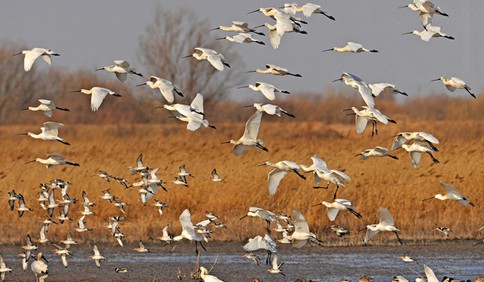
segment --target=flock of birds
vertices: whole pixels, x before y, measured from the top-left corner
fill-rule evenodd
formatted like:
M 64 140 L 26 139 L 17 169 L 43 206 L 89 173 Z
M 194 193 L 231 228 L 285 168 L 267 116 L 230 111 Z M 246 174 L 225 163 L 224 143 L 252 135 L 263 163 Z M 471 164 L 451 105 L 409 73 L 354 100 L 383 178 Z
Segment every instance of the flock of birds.
M 244 256 L 259 265 L 260 256 L 253 252 L 264 250 L 268 254 L 266 262 L 270 267 L 267 271 L 274 274 L 285 275 L 282 269 L 281 257 L 277 251 L 277 243 L 290 244 L 298 249 L 309 243 L 321 245 L 322 241 L 311 230 L 303 214 L 295 209 L 291 217 L 283 212 L 279 214 L 257 207 L 249 207 L 247 214 L 242 217 L 259 217 L 267 223 L 267 233 L 250 239 L 243 247 L 246 252 Z M 245 22 L 233 21 L 231 26 L 222 26 L 212 29 L 238 33 L 233 36 L 226 36 L 219 39 L 235 43 L 255 43 L 265 46 L 265 42 L 252 35 L 265 36 L 258 28 L 263 27 L 267 29 L 271 46 L 277 50 L 283 36 L 292 32 L 307 34 L 302 28 L 306 21 L 298 17 L 299 13 L 306 17 L 321 14 L 331 20 L 336 20 L 318 5 L 309 3 L 302 5 L 291 3 L 279 8 L 270 7 L 254 10 L 276 21 L 252 28 Z M 327 189 L 331 184 L 336 187 L 331 202 L 323 201 L 316 205 L 325 207 L 330 221 L 334 222 L 339 212 L 349 211 L 358 219 L 363 218 L 349 200 L 336 197 L 339 188 L 352 180 L 345 172 L 330 168 L 324 160 L 314 154 L 311 165 L 304 165 L 288 160 L 260 164 L 274 168 L 268 173 L 267 188 L 270 195 L 275 194 L 284 177 L 291 172 L 305 180 L 303 173 L 313 173 L 315 181 L 314 189 Z M 360 108 L 352 107 L 346 110 L 355 117 L 356 133 L 363 133 L 369 122 L 372 126 L 372 136 L 378 133 L 378 124 L 397 123 L 377 109 L 375 100 L 378 96 L 393 93 L 408 95 L 391 83 L 367 83 L 354 74 L 343 72 L 338 80 L 358 91 L 365 105 Z M 216 129 L 206 118 L 202 94 L 198 93 L 190 104 L 174 103 L 177 96 L 185 97 L 180 88 L 171 81 L 151 75 L 146 82 L 136 86 L 148 86 L 156 91 L 155 96 L 166 101 L 163 107 L 179 120 L 187 123 L 186 130 L 197 131 L 201 126 Z M 41 183 L 38 202 L 46 212 L 38 241 L 41 245 L 50 242 L 46 235 L 50 224 L 72 220 L 69 216 L 71 205 L 77 204 L 77 200 L 69 196 L 69 182 L 56 178 L 49 183 Z M 389 153 L 402 148 L 409 153 L 413 167 L 419 167 L 422 154 L 427 154 L 435 164 L 440 162 L 433 155 L 439 151 L 435 146 L 439 141 L 433 134 L 425 132 L 401 132 L 395 136 L 391 149 L 379 146 L 365 150 L 358 154 L 365 160 L 371 157 L 387 157 L 398 160 L 397 156 Z M 293 114 L 274 104 L 253 103 L 255 111 L 246 122 L 243 134 L 239 139 L 222 142 L 233 145 L 233 154 L 239 156 L 252 147 L 265 151 L 269 151 L 258 136 L 263 114 L 296 118 Z M 186 208 L 178 218 L 182 227 L 180 235 L 171 238 L 166 225 L 159 239 L 167 244 L 185 239 L 195 242 L 197 256 L 199 252 L 198 245 L 205 250 L 204 242 L 210 241 L 212 228 L 225 228 L 219 216 L 207 210 L 206 219 L 193 225 L 190 211 Z M 138 182 L 129 183 L 122 177 L 114 176 L 103 170 L 98 170 L 98 176 L 108 182 L 116 181 L 125 189 L 138 189 L 140 202 L 146 205 L 158 192 L 159 188 L 166 191 L 165 182 L 157 177 L 158 168 L 152 168 L 145 165 L 140 153 L 135 166 L 128 168 L 132 173 L 141 176 Z M 439 37 L 455 39 L 441 32 L 440 27 L 431 24 L 434 15 L 449 16 L 432 3 L 424 0 L 415 0 L 406 7 L 419 13 L 423 31 L 411 31 L 425 41 Z M 49 275 L 47 261 L 29 234 L 20 254 L 24 271 L 29 264 L 38 281 L 42 281 Z M 102 191 L 101 199 L 119 208 L 120 214 L 106 219 L 108 230 L 118 244 L 123 247 L 124 234 L 121 230 L 122 221 L 128 220 L 125 209 L 128 204 L 107 190 Z M 382 207 L 376 212 L 380 222 L 366 226 L 365 244 L 379 232 L 393 232 L 402 245 L 393 217 L 387 208 Z M 218 72 L 230 67 L 223 55 L 209 48 L 195 47 L 190 57 L 200 61 L 207 60 Z M 37 139 L 60 142 L 65 145 L 71 144 L 58 135 L 63 123 L 48 121 L 43 124 L 40 133 L 19 133 Z M 122 97 L 119 93 L 103 87 L 94 87 L 72 91 L 91 95 L 90 105 L 92 111 L 98 111 L 107 96 Z M 59 56 L 57 52 L 42 48 L 35 48 L 18 53 L 24 55 L 24 70 L 28 72 L 39 57 L 50 65 L 52 56 Z M 124 82 L 129 75 L 144 76 L 124 60 L 116 60 L 113 65 L 103 67 L 96 70 L 114 73 L 117 79 Z M 291 93 L 265 82 L 256 82 L 250 85 L 238 87 L 260 92 L 267 100 L 274 101 L 279 95 Z M 454 186 L 441 181 L 440 184 L 447 192 L 427 199 L 454 200 L 465 206 L 474 204 Z M 79 233 L 92 231 L 86 225 L 86 220 L 95 214 L 90 208 L 95 205 L 83 190 L 82 208 L 75 232 Z M 19 217 L 33 210 L 28 207 L 22 194 L 13 190 L 8 193 L 10 210 L 17 210 Z M 47 159 L 37 158 L 29 162 L 39 162 L 49 168 L 62 165 L 80 166 L 58 153 L 47 153 Z M 70 247 L 77 244 L 69 232 L 67 238 L 58 244 L 53 243 L 55 254 L 59 255 L 64 266 L 68 267 L 67 257 L 72 254 Z M 65 108 L 59 107 L 51 100 L 39 99 L 40 105 L 28 107 L 22 110 L 39 111 L 51 118 L 55 110 L 70 111 Z M 303 76 L 273 64 L 265 64 L 266 68 L 247 71 L 263 74 L 298 77 Z M 344 46 L 322 50 L 328 52 L 378 53 L 376 49 L 368 49 L 357 43 L 349 42 Z M 461 79 L 443 76 L 438 78 L 449 90 L 464 89 L 475 99 L 470 87 Z M 172 183 L 188 187 L 188 177 L 193 177 L 182 164 Z M 206 267 L 199 267 L 199 277 L 205 281 L 223 281 L 208 273 Z M 92 259 L 99 268 L 105 258 L 94 244 Z M 167 204 L 155 199 L 153 204 L 161 216 Z M 330 228 L 342 237 L 349 232 L 346 228 L 334 225 Z M 424 265 L 427 281 L 438 281 L 430 268 Z M 11 271 L 0 258 L 1 281 L 5 280 L 5 273 Z M 224 182 L 214 168 L 210 178 L 214 182 Z M 271 235 L 271 224 L 276 224 L 277 228 L 272 228 L 283 237 L 275 240 Z M 149 252 L 140 240 L 137 252 Z M 437 227 L 448 236 L 451 231 L 445 227 Z M 409 281 L 400 276 L 391 281 Z M 116 272 L 127 272 L 125 268 L 115 268 Z M 59 215 L 54 217 L 56 209 Z

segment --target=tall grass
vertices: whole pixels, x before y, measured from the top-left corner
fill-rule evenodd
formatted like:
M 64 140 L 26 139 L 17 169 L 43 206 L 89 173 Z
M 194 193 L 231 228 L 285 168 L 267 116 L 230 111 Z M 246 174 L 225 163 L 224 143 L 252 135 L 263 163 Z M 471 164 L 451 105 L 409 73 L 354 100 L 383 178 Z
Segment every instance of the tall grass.
M 229 227 L 223 230 L 217 229 L 212 236 L 216 240 L 242 240 L 265 232 L 265 222 L 257 218 L 238 219 L 252 206 L 290 214 L 295 208 L 304 214 L 311 229 L 328 244 L 361 244 L 364 234 L 357 232 L 368 224 L 378 222 L 376 214 L 380 207 L 387 207 L 393 215 L 402 238 L 408 240 L 442 239 L 434 227 L 447 226 L 455 231 L 455 238 L 472 238 L 477 236 L 479 227 L 484 224 L 481 216 L 484 193 L 482 186 L 484 182 L 483 121 L 420 121 L 401 119 L 397 125 L 380 126 L 378 135 L 371 139 L 369 129 L 361 135 L 356 134 L 353 124 L 325 123 L 313 120 L 285 122 L 264 117 L 259 135 L 268 149 L 268 153 L 252 148 L 239 157 L 232 155 L 231 146 L 219 144 L 230 139 L 238 139 L 243 132 L 244 122 L 217 123 L 217 130 L 203 128 L 189 133 L 182 122 L 159 125 L 67 125 L 59 133 L 73 145 L 67 146 L 60 143 L 36 140 L 15 134 L 27 131 L 37 131 L 35 126 L 0 126 L 1 141 L 0 178 L 2 200 L 0 224 L 4 227 L 0 243 L 23 241 L 27 232 L 37 239 L 42 219 L 48 214 L 36 202 L 39 183 L 58 178 L 71 182 L 69 195 L 82 201 L 81 192 L 85 191 L 96 205 L 93 209 L 98 216 L 87 216 L 86 226 L 95 230 L 80 234 L 74 231 L 80 216 L 81 204 L 74 205 L 69 215 L 74 221 L 51 226 L 47 237 L 52 241 L 60 240 L 69 231 L 78 241 L 115 241 L 106 227 L 104 218 L 122 214 L 115 206 L 100 198 L 101 191 L 110 188 L 112 193 L 129 204 L 126 208 L 128 220 L 120 224 L 127 241 L 152 240 L 161 234 L 161 229 L 168 223 L 173 234 L 180 232 L 179 215 L 186 207 L 191 210 L 193 223 L 203 220 L 205 210 L 212 210 Z M 282 181 L 275 196 L 269 196 L 267 190 L 267 174 L 271 168 L 256 166 L 265 161 L 277 162 L 285 159 L 308 165 L 314 153 L 325 160 L 331 168 L 345 171 L 353 180 L 341 188 L 338 197 L 351 200 L 363 217 L 360 221 L 350 214 L 341 213 L 334 223 L 347 227 L 352 233 L 344 239 L 337 238 L 328 230 L 329 222 L 324 208 L 311 206 L 323 200 L 331 201 L 334 189 L 314 190 L 312 175 L 305 181 L 289 173 Z M 434 154 L 442 163 L 435 165 L 424 155 L 420 167 L 413 169 L 407 152 L 401 150 L 396 152 L 399 160 L 384 158 L 363 160 L 353 155 L 377 145 L 389 147 L 396 132 L 412 130 L 431 132 L 440 139 L 439 153 Z M 152 168 L 160 167 L 158 176 L 166 182 L 167 193 L 161 190 L 153 197 L 169 204 L 161 217 L 150 200 L 146 206 L 142 205 L 135 188 L 125 189 L 116 182 L 108 183 L 95 175 L 98 168 L 105 170 L 113 175 L 125 178 L 131 183 L 140 179 L 128 170 L 142 152 L 145 164 Z M 474 208 L 449 201 L 434 200 L 422 202 L 424 198 L 443 192 L 439 180 L 455 185 L 476 204 Z M 80 163 L 80 167 L 58 167 L 47 169 L 39 163 L 24 163 L 52 152 L 63 153 L 69 160 Z M 9 211 L 6 194 L 12 189 L 24 195 L 27 205 L 35 210 L 19 218 L 15 211 Z M 171 181 L 182 163 L 196 178 L 189 178 L 189 187 L 176 186 Z M 208 179 L 213 168 L 225 179 L 225 183 L 213 183 Z M 395 242 L 391 235 L 378 235 L 373 242 Z

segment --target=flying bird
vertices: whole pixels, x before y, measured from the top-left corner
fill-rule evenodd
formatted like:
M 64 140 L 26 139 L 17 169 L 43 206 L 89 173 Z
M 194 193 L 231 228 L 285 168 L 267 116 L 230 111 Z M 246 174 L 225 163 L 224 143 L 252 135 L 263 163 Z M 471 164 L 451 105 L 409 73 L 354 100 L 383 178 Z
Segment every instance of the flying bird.
M 130 66 L 129 62 L 125 60 L 114 60 L 114 65 L 106 66 L 96 69 L 97 71 L 100 70 L 106 70 L 106 71 L 114 73 L 116 75 L 117 79 L 123 82 L 126 81 L 128 73 L 129 74 L 134 74 L 141 77 L 144 76 L 140 73 L 136 72 L 135 68 Z
M 398 157 L 388 154 L 388 149 L 380 146 L 376 146 L 375 148 L 367 149 L 364 151 L 354 156 L 359 156 L 360 154 L 363 158 L 363 160 L 365 160 L 372 156 L 379 157 L 384 157 L 386 156 L 398 160 Z
M 44 61 L 50 65 L 52 64 L 51 56 L 59 56 L 61 55 L 49 49 L 41 48 L 34 48 L 30 50 L 24 50 L 21 52 L 13 55 L 25 55 L 24 58 L 24 69 L 27 73 L 32 67 L 37 58 L 41 57 Z
M 286 90 L 282 90 L 275 87 L 275 86 L 268 83 L 262 82 L 256 82 L 256 83 L 245 86 L 238 87 L 238 89 L 245 88 L 249 88 L 253 90 L 253 91 L 260 92 L 268 99 L 272 101 L 276 99 L 275 93 L 279 93 L 290 94 L 290 92 Z
M 202 60 L 206 60 L 215 68 L 220 71 L 224 71 L 225 67 L 229 67 L 230 69 L 230 66 L 225 60 L 224 56 L 221 54 L 211 49 L 207 48 L 196 47 L 193 52 L 192 55 L 185 56 L 184 58 L 190 57 L 194 57 L 196 59 L 200 61 Z
M 456 90 L 457 89 L 464 89 L 475 99 L 476 99 L 476 95 L 471 92 L 471 88 L 466 84 L 466 82 L 459 78 L 455 77 L 446 77 L 442 76 L 438 78 L 430 81 L 436 81 L 440 80 L 445 86 L 448 90 L 452 92 Z
M 328 49 L 323 50 L 322 52 L 332 51 L 341 52 L 350 52 L 355 53 L 370 52 L 375 53 L 379 52 L 378 50 L 374 49 L 368 49 L 364 48 L 362 44 L 351 42 L 347 42 L 347 43 L 345 46 L 341 47 L 335 47 Z
M 93 111 L 97 111 L 108 94 L 117 97 L 121 97 L 121 95 L 113 91 L 106 88 L 100 87 L 93 87 L 90 89 L 82 89 L 74 91 L 71 92 L 74 93 L 79 93 L 77 92 L 83 93 L 89 95 L 91 95 L 91 110 Z
M 160 92 L 162 97 L 170 104 L 174 102 L 174 93 L 178 94 L 180 97 L 184 97 L 183 93 L 179 90 L 177 86 L 170 81 L 156 76 L 150 76 L 150 79 L 144 83 L 136 85 L 139 86 L 147 85 L 151 88 L 154 89 L 158 89 Z M 159 97 L 159 94 L 155 96 Z
M 436 194 L 435 196 L 425 199 L 424 200 L 424 201 L 436 198 L 436 199 L 443 200 L 452 200 L 456 201 L 462 205 L 465 206 L 468 204 L 473 207 L 476 206 L 472 202 L 455 187 L 453 185 L 440 181 L 440 185 L 445 189 L 447 193 L 442 195 L 443 194 Z
M 265 65 L 266 69 L 257 69 L 250 71 L 246 72 L 249 73 L 254 72 L 262 74 L 267 74 L 278 75 L 283 76 L 288 75 L 296 77 L 301 77 L 303 76 L 297 73 L 292 73 L 288 71 L 288 69 L 278 66 L 271 64 L 267 64 Z
M 20 135 L 27 135 L 35 139 L 39 139 L 49 141 L 57 141 L 66 145 L 71 145 L 62 138 L 58 136 L 58 128 L 64 125 L 62 123 L 54 122 L 45 122 L 41 128 L 41 133 L 37 134 L 30 132 L 17 134 Z
M 268 151 L 268 149 L 263 146 L 262 140 L 258 139 L 258 134 L 262 116 L 262 112 L 256 111 L 247 121 L 245 126 L 244 135 L 237 140 L 230 140 L 222 143 L 222 144 L 229 143 L 234 145 L 233 150 L 233 154 L 237 156 L 241 155 L 244 152 L 250 147 L 255 147 L 260 149 L 264 151 Z
M 46 168 L 51 168 L 57 166 L 62 165 L 81 166 L 77 163 L 76 163 L 66 160 L 64 156 L 58 153 L 50 153 L 52 154 L 47 154 L 47 159 L 37 158 L 33 160 L 26 163 L 34 162 L 38 162 L 43 164 L 46 165 Z
M 274 195 L 276 192 L 280 182 L 289 172 L 293 172 L 297 174 L 301 178 L 305 180 L 307 178 L 298 172 L 301 170 L 300 165 L 292 161 L 287 160 L 283 160 L 276 163 L 266 162 L 259 166 L 269 166 L 275 168 L 269 172 L 268 177 L 268 191 L 270 195 Z
M 374 235 L 375 235 L 379 232 L 383 231 L 387 231 L 394 232 L 400 244 L 404 244 L 398 235 L 399 230 L 393 225 L 395 225 L 394 220 L 391 214 L 387 208 L 385 208 L 381 207 L 378 212 L 379 222 L 378 224 L 371 224 L 366 226 L 367 230 L 364 240 L 365 245 Z
M 69 109 L 65 108 L 57 107 L 52 100 L 44 99 L 39 99 L 40 105 L 35 107 L 31 106 L 27 108 L 23 108 L 22 110 L 38 111 L 42 111 L 47 117 L 52 117 L 53 113 L 54 110 L 69 111 L 71 111 Z

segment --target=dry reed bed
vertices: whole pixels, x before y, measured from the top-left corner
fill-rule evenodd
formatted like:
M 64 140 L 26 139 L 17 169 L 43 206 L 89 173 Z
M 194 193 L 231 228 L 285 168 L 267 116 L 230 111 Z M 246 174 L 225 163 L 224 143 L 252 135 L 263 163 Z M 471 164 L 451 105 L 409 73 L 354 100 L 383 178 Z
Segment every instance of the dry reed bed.
M 369 129 L 363 134 L 357 135 L 353 125 L 325 124 L 318 122 L 297 122 L 263 121 L 259 137 L 269 149 L 268 153 L 251 148 L 239 158 L 231 154 L 231 145 L 221 145 L 222 141 L 239 138 L 243 131 L 244 123 L 217 124 L 218 130 L 203 128 L 195 132 L 187 132 L 182 123 L 162 125 L 66 125 L 59 133 L 73 145 L 65 146 L 59 143 L 36 140 L 15 134 L 27 130 L 36 132 L 35 126 L 12 126 L 0 127 L 2 138 L 0 149 L 0 179 L 2 200 L 0 210 L 5 216 L 0 219 L 1 226 L 8 226 L 2 233 L 1 243 L 23 241 L 27 232 L 37 239 L 41 219 L 47 214 L 36 202 L 39 183 L 58 178 L 71 182 L 70 195 L 82 201 L 81 192 L 85 191 L 97 205 L 92 209 L 99 215 L 87 217 L 86 225 L 94 231 L 78 234 L 74 231 L 82 207 L 79 203 L 72 208 L 70 215 L 72 222 L 50 226 L 48 237 L 52 241 L 60 240 L 70 231 L 79 241 L 115 241 L 105 227 L 104 217 L 121 214 L 118 209 L 99 197 L 104 189 L 111 188 L 112 193 L 128 203 L 126 221 L 120 226 L 128 241 L 154 240 L 166 223 L 173 234 L 180 232 L 178 217 L 183 209 L 190 208 L 194 222 L 204 219 L 203 212 L 210 209 L 221 217 L 229 229 L 215 231 L 213 237 L 217 240 L 242 240 L 264 232 L 265 222 L 256 218 L 239 219 L 252 206 L 289 213 L 296 209 L 303 213 L 316 234 L 329 244 L 361 244 L 364 233 L 357 232 L 368 224 L 377 222 L 376 214 L 380 206 L 389 208 L 404 240 L 438 239 L 442 236 L 432 229 L 438 226 L 447 226 L 455 230 L 454 238 L 473 238 L 479 235 L 477 229 L 484 224 L 480 215 L 484 198 L 482 186 L 484 182 L 483 121 L 416 123 L 403 119 L 396 125 L 380 126 L 378 135 L 371 139 Z M 340 190 L 337 197 L 350 199 L 364 217 L 361 221 L 348 213 L 340 214 L 335 223 L 349 228 L 352 234 L 344 239 L 337 238 L 328 231 L 329 221 L 323 208 L 311 206 L 323 200 L 330 201 L 334 190 L 314 190 L 312 174 L 304 181 L 291 173 L 283 179 L 276 194 L 270 197 L 267 192 L 267 174 L 271 168 L 256 166 L 265 161 L 275 162 L 286 159 L 310 165 L 310 157 L 315 154 L 326 160 L 331 168 L 345 171 L 353 180 Z M 390 147 L 395 132 L 417 130 L 432 132 L 441 140 L 440 152 L 435 154 L 442 164 L 433 165 L 427 156 L 423 156 L 421 165 L 416 169 L 412 168 L 408 154 L 401 150 L 395 153 L 401 160 L 386 158 L 363 160 L 353 155 L 377 145 Z M 95 175 L 97 169 L 102 169 L 133 182 L 138 179 L 126 169 L 133 164 L 139 153 L 143 153 L 145 163 L 153 168 L 160 167 L 158 176 L 165 181 L 169 192 L 159 191 L 154 197 L 169 204 L 163 216 L 159 215 L 151 199 L 147 206 L 140 204 L 137 190 L 123 188 L 116 182 L 107 183 Z M 437 200 L 422 202 L 424 198 L 443 192 L 439 180 L 455 185 L 476 204 L 475 208 L 461 206 L 457 203 Z M 37 163 L 24 163 L 50 152 L 62 153 L 70 160 L 81 163 L 81 167 L 59 167 L 48 169 Z M 23 194 L 29 207 L 35 209 L 20 218 L 8 209 L 6 192 L 13 189 Z M 195 178 L 189 180 L 189 188 L 177 186 L 171 182 L 180 164 L 185 164 Z M 213 167 L 226 179 L 225 183 L 214 183 L 208 180 Z M 373 242 L 394 242 L 394 236 L 378 235 Z

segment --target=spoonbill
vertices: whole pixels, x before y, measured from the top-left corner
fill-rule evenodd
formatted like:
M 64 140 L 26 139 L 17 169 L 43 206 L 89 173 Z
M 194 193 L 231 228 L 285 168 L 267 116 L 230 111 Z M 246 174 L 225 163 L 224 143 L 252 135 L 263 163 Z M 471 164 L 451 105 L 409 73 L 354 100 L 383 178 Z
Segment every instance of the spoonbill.
M 431 154 L 436 151 L 430 147 L 427 143 L 423 143 L 416 141 L 410 145 L 404 144 L 400 146 L 408 152 L 409 152 L 411 159 L 413 167 L 416 168 L 420 164 L 421 154 L 423 153 L 427 153 L 431 158 L 434 164 L 439 163 L 441 163 Z
M 213 67 L 220 71 L 223 71 L 225 66 L 230 68 L 229 64 L 225 62 L 225 59 L 223 55 L 211 49 L 207 48 L 196 47 L 193 52 L 192 55 L 186 56 L 183 58 L 189 57 L 193 57 L 199 61 L 203 60 L 207 60 Z
M 472 97 L 476 99 L 476 95 L 471 92 L 471 88 L 467 85 L 465 81 L 459 78 L 455 77 L 446 77 L 442 76 L 438 78 L 430 81 L 436 81 L 440 80 L 445 86 L 448 90 L 452 92 L 456 90 L 457 89 L 465 89 Z
M 271 45 L 273 49 L 278 49 L 278 47 L 279 47 L 282 35 L 281 35 L 277 32 L 277 28 L 276 25 L 274 25 L 267 23 L 263 23 L 265 24 L 261 26 L 265 26 L 268 30 L 269 34 L 269 40 Z
M 375 148 L 367 149 L 364 151 L 354 156 L 359 156 L 359 155 L 363 156 L 363 160 L 365 160 L 372 156 L 379 157 L 384 157 L 386 156 L 398 160 L 398 157 L 388 154 L 388 149 L 380 146 L 376 146 Z
M 343 111 L 353 110 L 353 113 L 349 115 L 355 115 L 355 120 L 356 132 L 360 135 L 365 129 L 369 120 L 372 125 L 372 131 L 371 136 L 378 134 L 377 121 L 378 121 L 384 124 L 392 123 L 396 124 L 396 122 L 383 114 L 377 109 L 372 107 L 362 106 L 363 110 L 359 110 L 355 107 Z
M 249 33 L 249 32 L 264 36 L 265 34 L 261 32 L 257 32 L 254 28 L 250 28 L 246 22 L 238 21 L 232 21 L 232 24 L 229 26 L 224 26 L 222 25 L 212 29 L 209 31 L 216 30 L 220 30 L 232 32 L 243 33 Z
M 307 3 L 301 6 L 295 3 L 285 3 L 283 8 L 285 12 L 294 15 L 298 12 L 302 12 L 305 17 L 310 17 L 314 14 L 321 14 L 334 21 L 336 19 L 332 16 L 331 16 L 321 9 L 321 7 L 322 6 L 311 3 Z
M 427 280 L 425 281 L 430 282 L 439 282 L 439 280 L 436 276 L 432 269 L 426 265 L 424 263 L 423 268 L 424 266 L 424 272 L 426 276 Z
M 277 253 L 277 246 L 273 239 L 267 234 L 266 233 L 263 237 L 259 235 L 253 238 L 250 238 L 247 243 L 243 246 L 243 249 L 247 252 L 251 252 L 262 249 L 267 251 L 268 256 L 267 256 L 266 260 L 266 264 L 267 264 L 271 261 L 271 257 Z
M 159 89 L 160 92 L 162 97 L 170 104 L 174 102 L 174 93 L 178 94 L 180 97 L 184 97 L 183 93 L 179 90 L 177 86 L 172 83 L 171 81 L 155 76 L 150 76 L 149 80 L 144 83 L 136 85 L 139 86 L 148 85 L 150 88 L 155 89 Z
M 205 267 L 201 266 L 200 269 L 200 278 L 205 282 L 222 282 L 224 281 L 220 279 L 215 276 L 208 274 L 209 273 L 207 269 Z
M 81 166 L 77 163 L 76 163 L 66 160 L 64 156 L 58 153 L 50 153 L 52 154 L 47 154 L 47 159 L 37 158 L 33 160 L 26 163 L 34 162 L 38 162 L 43 164 L 46 165 L 46 168 L 50 168 L 61 165 L 65 165 L 65 164 L 73 166 Z
M 443 195 L 441 194 L 436 194 L 435 196 L 428 198 L 424 199 L 424 201 L 436 198 L 436 199 L 443 200 L 454 200 L 458 202 L 462 205 L 465 206 L 468 204 L 473 207 L 475 206 L 474 203 L 470 202 L 468 198 L 460 192 L 457 188 L 450 184 L 448 184 L 442 181 L 439 181 L 440 185 L 445 189 L 447 193 Z
M 256 82 L 256 83 L 245 86 L 238 87 L 238 89 L 245 88 L 249 88 L 253 90 L 253 91 L 260 92 L 268 99 L 272 101 L 273 100 L 275 100 L 275 92 L 279 93 L 290 94 L 290 92 L 285 90 L 281 90 L 277 88 L 273 85 L 263 82 Z
M 32 67 L 35 61 L 38 57 L 42 57 L 43 60 L 50 65 L 51 65 L 52 61 L 51 60 L 51 56 L 59 56 L 61 55 L 49 49 L 41 48 L 36 47 L 30 50 L 24 50 L 20 53 L 14 54 L 14 56 L 19 55 L 25 55 L 24 58 L 24 69 L 27 73 Z
M 246 107 L 251 107 L 251 106 L 255 107 L 258 111 L 263 112 L 270 115 L 277 115 L 279 118 L 281 115 L 281 113 L 293 118 L 295 118 L 296 117 L 292 114 L 291 114 L 285 110 L 280 107 L 276 105 L 270 104 L 255 103 L 252 105 Z
M 375 105 L 371 90 L 367 83 L 365 82 L 360 78 L 355 75 L 345 72 L 343 72 L 340 77 L 339 79 L 333 80 L 333 82 L 340 81 L 342 81 L 347 85 L 357 90 L 360 94 L 364 101 L 368 107 L 373 108 Z
M 125 60 L 114 60 L 114 65 L 106 66 L 96 69 L 97 71 L 100 70 L 106 70 L 106 71 L 114 73 L 116 75 L 117 79 L 123 82 L 126 81 L 128 73 L 129 74 L 134 74 L 138 76 L 143 77 L 144 76 L 140 73 L 136 72 L 135 68 L 130 66 L 129 62 Z
M 434 38 L 441 37 L 446 38 L 452 40 L 456 39 L 455 38 L 446 34 L 442 32 L 440 27 L 431 25 L 427 25 L 423 31 L 420 31 L 414 30 L 411 32 L 404 33 L 401 35 L 413 34 L 419 36 L 421 40 L 428 42 L 429 42 L 432 37 L 436 37 Z
M 62 123 L 54 122 L 45 122 L 41 128 L 41 133 L 37 134 L 30 132 L 17 134 L 20 135 L 27 135 L 35 139 L 39 139 L 49 141 L 57 141 L 66 145 L 71 145 L 62 138 L 58 136 L 58 128 L 64 125 Z
M 44 99 L 39 99 L 40 105 L 35 107 L 31 106 L 27 108 L 23 108 L 22 110 L 38 111 L 42 111 L 46 116 L 51 117 L 52 117 L 53 113 L 54 110 L 69 111 L 71 111 L 69 109 L 65 108 L 57 107 L 52 100 Z
M 379 212 L 378 210 L 379 223 L 377 224 L 371 224 L 366 226 L 367 231 L 364 240 L 365 245 L 374 235 L 381 231 L 389 231 L 394 232 L 400 244 L 404 244 L 398 235 L 399 230 L 393 225 L 395 225 L 394 220 L 391 214 L 387 208 L 380 207 Z
M 265 43 L 264 42 L 253 37 L 252 34 L 248 33 L 238 33 L 237 35 L 231 36 L 226 36 L 222 38 L 217 38 L 217 40 L 222 40 L 224 39 L 230 42 L 242 44 L 243 43 L 256 43 L 261 45 L 265 45 Z
M 278 187 L 281 180 L 291 171 L 297 174 L 301 178 L 305 180 L 307 178 L 298 172 L 301 170 L 300 165 L 292 161 L 287 160 L 283 160 L 276 163 L 266 162 L 259 166 L 265 166 L 263 165 L 269 166 L 275 168 L 269 172 L 268 177 L 268 190 L 270 195 L 274 195 Z
M 368 49 L 364 48 L 362 44 L 351 42 L 347 42 L 347 45 L 346 45 L 342 47 L 335 47 L 328 49 L 323 50 L 322 52 L 332 51 L 341 52 L 348 52 L 357 53 L 368 52 L 377 53 L 378 51 L 379 50 L 372 49 Z
M 41 252 L 39 252 L 36 257 L 36 260 L 31 263 L 31 269 L 34 273 L 36 277 L 36 282 L 43 281 L 47 277 L 49 273 L 47 264 L 48 262 Z
M 415 0 L 411 3 L 405 6 L 399 7 L 400 8 L 408 8 L 412 10 L 413 11 L 419 12 L 419 17 L 422 24 L 425 27 L 431 24 L 431 20 L 434 14 L 437 14 L 448 17 L 448 14 L 445 13 L 441 11 L 439 7 L 435 6 L 432 2 L 424 0 Z
M 376 97 L 384 93 L 397 93 L 401 94 L 405 96 L 408 96 L 408 94 L 400 90 L 396 87 L 396 85 L 388 83 L 368 83 L 369 88 L 370 87 L 372 94 L 373 97 Z
M 267 152 L 268 150 L 263 144 L 262 140 L 258 139 L 258 134 L 262 116 L 262 112 L 256 111 L 247 121 L 245 127 L 244 133 L 240 139 L 236 140 L 230 140 L 222 143 L 222 144 L 229 143 L 234 145 L 233 150 L 233 154 L 237 156 L 241 155 L 245 151 L 252 146 L 260 149 Z
M 361 214 L 357 213 L 355 209 L 355 208 L 349 200 L 345 199 L 336 199 L 331 203 L 324 201 L 313 206 L 317 206 L 322 205 L 327 207 L 327 215 L 330 221 L 334 221 L 336 218 L 340 210 L 341 211 L 347 210 L 350 212 L 358 218 L 362 218 Z
M 7 267 L 4 261 L 2 256 L 0 254 L 0 281 L 4 282 L 3 281 L 5 280 L 6 272 L 10 272 L 12 271 L 11 268 Z
M 295 210 L 293 211 L 294 227 L 294 232 L 290 235 L 288 237 L 294 247 L 299 248 L 303 247 L 308 241 L 317 243 L 321 245 L 322 241 L 318 239 L 314 233 L 310 232 L 308 224 L 303 215 L 299 211 Z
M 249 209 L 248 213 L 240 218 L 240 220 L 241 220 L 248 216 L 253 217 L 258 217 L 266 221 L 267 225 L 267 231 L 270 235 L 270 223 L 274 221 L 277 221 L 278 219 L 277 215 L 271 211 L 256 207 L 249 207 Z
M 72 91 L 72 93 L 85 93 L 83 94 L 91 95 L 91 110 L 93 111 L 97 111 L 101 105 L 103 101 L 107 95 L 111 95 L 117 97 L 121 97 L 121 95 L 113 91 L 106 88 L 100 87 L 93 87 L 90 89 L 83 89 Z
M 437 152 L 439 150 L 432 144 L 439 144 L 439 140 L 433 135 L 431 133 L 423 132 L 400 132 L 395 136 L 394 141 L 391 148 L 392 151 L 397 149 L 399 148 L 408 141 L 412 140 L 416 141 L 420 143 L 426 144 L 432 149 Z
M 182 121 L 187 122 L 187 130 L 194 131 L 198 129 L 202 125 L 205 127 L 209 127 L 215 129 L 217 128 L 210 124 L 209 121 L 203 118 L 204 117 L 203 96 L 198 92 L 190 105 L 177 104 L 169 105 L 163 105 L 164 108 L 172 112 L 176 118 Z
M 180 223 L 182 227 L 182 231 L 180 235 L 173 237 L 174 242 L 175 241 L 179 241 L 185 238 L 186 239 L 190 241 L 195 241 L 196 251 L 197 256 L 198 254 L 198 243 L 206 252 L 206 248 L 205 248 L 202 243 L 203 237 L 196 232 L 193 224 L 191 220 L 191 215 L 189 210 L 185 209 L 182 213 L 179 218 Z
M 246 72 L 248 73 L 255 72 L 263 74 L 282 75 L 280 76 L 288 75 L 298 77 L 302 77 L 300 74 L 294 73 L 289 72 L 288 69 L 278 66 L 271 64 L 267 64 L 265 65 L 266 69 L 257 69 L 250 71 Z
M 101 266 L 101 261 L 104 261 L 105 259 L 105 257 L 101 255 L 100 251 L 98 249 L 97 245 L 94 245 L 93 250 L 93 252 L 94 254 L 88 257 L 95 261 L 97 267 L 100 268 Z

